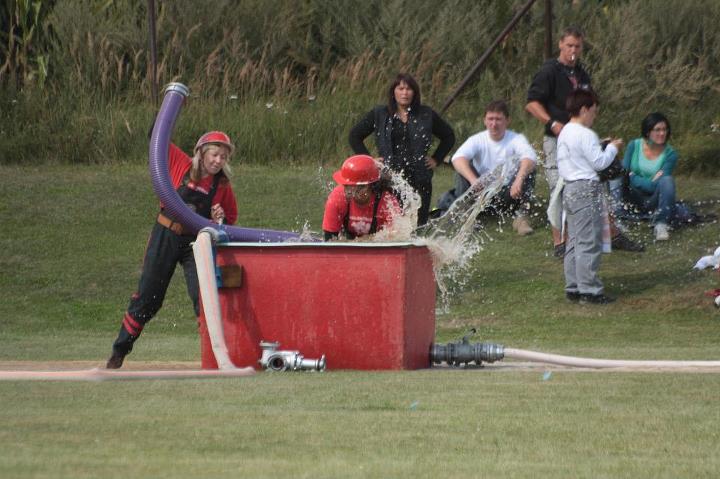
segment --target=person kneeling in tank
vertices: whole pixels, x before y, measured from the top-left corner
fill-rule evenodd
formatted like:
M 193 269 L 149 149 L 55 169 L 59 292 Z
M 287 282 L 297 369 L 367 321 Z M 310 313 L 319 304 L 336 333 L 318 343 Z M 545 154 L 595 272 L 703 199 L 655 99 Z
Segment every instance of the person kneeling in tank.
M 322 226 L 325 241 L 343 236 L 347 240 L 373 234 L 392 225 L 393 219 L 402 213 L 399 202 L 381 176 L 381 171 L 377 162 L 370 155 L 354 155 L 345 160 L 341 169 L 333 173 L 333 178 L 338 185 L 330 193 L 326 202 Z

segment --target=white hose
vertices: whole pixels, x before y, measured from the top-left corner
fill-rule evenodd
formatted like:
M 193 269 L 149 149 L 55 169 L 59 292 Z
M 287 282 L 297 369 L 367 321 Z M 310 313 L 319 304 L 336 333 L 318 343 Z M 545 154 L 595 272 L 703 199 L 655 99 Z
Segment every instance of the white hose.
M 215 273 L 215 267 L 212 248 L 212 229 L 204 229 L 199 232 L 193 248 L 204 314 L 213 352 L 219 369 L 227 370 L 236 368 L 230 359 L 224 336 L 218 292 L 218 288 Z
M 676 369 L 699 368 L 716 368 L 720 369 L 720 361 L 700 360 L 694 361 L 650 360 L 619 360 L 586 358 L 567 356 L 537 352 L 511 348 L 504 348 L 504 354 L 505 358 L 509 358 L 567 366 L 589 368 L 633 368 L 666 369 L 672 370 Z
M 185 370 L 131 371 L 98 369 L 67 371 L 0 371 L 0 380 L 20 381 L 29 380 L 45 381 L 49 380 L 60 381 L 94 381 L 156 379 L 199 379 L 225 377 L 243 377 L 255 374 L 254 368 L 249 367 L 224 370 Z

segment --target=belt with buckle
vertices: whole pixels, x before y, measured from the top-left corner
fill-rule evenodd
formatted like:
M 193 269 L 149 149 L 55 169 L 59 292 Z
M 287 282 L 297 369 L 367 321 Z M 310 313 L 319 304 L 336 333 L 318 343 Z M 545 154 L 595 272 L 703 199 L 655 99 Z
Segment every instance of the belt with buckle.
M 183 229 L 184 231 L 183 224 L 175 222 L 171 219 L 161 213 L 159 213 L 157 218 L 157 222 L 163 226 L 169 229 L 173 232 L 178 235 L 183 235 Z

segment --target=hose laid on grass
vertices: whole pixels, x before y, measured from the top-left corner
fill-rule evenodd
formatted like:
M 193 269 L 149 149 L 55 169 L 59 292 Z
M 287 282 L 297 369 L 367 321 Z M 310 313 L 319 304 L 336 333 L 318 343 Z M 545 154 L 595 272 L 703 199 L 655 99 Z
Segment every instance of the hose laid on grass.
M 22 381 L 29 380 L 45 381 L 49 380 L 58 381 L 88 381 L 170 379 L 196 379 L 238 377 L 250 376 L 255 374 L 254 368 L 247 367 L 227 370 L 171 370 L 141 371 L 111 370 L 95 368 L 87 370 L 65 371 L 0 371 L 0 380 Z
M 597 369 L 623 368 L 630 369 L 674 370 L 686 370 L 690 369 L 705 370 L 720 370 L 720 360 L 620 360 L 587 358 L 568 356 L 511 348 L 507 348 L 500 344 L 486 342 L 478 343 L 470 343 L 469 338 L 477 331 L 473 328 L 461 341 L 444 344 L 433 344 L 430 351 L 430 359 L 433 364 L 447 363 L 452 366 L 468 365 L 472 363 L 479 366 L 483 363 L 492 363 L 508 358 L 571 367 Z
M 585 358 L 544 353 L 519 349 L 509 348 L 504 348 L 504 357 L 508 358 L 573 367 L 602 369 L 615 368 L 642 368 L 662 370 L 673 370 L 695 368 L 720 369 L 720 361 L 715 360 L 620 360 Z

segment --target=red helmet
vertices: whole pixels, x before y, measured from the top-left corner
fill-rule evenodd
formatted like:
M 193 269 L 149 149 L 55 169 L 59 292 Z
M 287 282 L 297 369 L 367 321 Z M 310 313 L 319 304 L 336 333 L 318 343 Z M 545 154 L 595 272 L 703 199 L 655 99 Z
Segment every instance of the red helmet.
M 363 185 L 373 183 L 380 179 L 380 170 L 374 159 L 368 155 L 355 155 L 346 159 L 343 164 L 341 169 L 337 171 L 333 174 L 333 178 L 339 185 Z
M 203 146 L 207 144 L 220 144 L 226 146 L 230 151 L 231 156 L 234 151 L 234 147 L 228 135 L 222 132 L 218 131 L 211 131 L 202 135 L 196 143 L 194 151 L 197 152 Z

